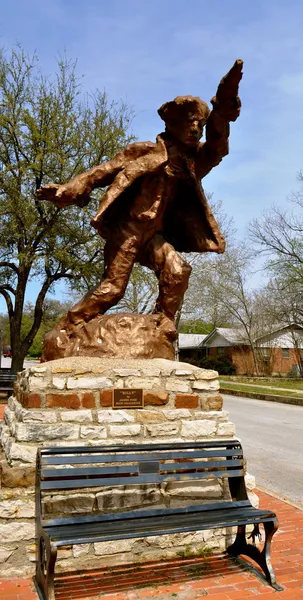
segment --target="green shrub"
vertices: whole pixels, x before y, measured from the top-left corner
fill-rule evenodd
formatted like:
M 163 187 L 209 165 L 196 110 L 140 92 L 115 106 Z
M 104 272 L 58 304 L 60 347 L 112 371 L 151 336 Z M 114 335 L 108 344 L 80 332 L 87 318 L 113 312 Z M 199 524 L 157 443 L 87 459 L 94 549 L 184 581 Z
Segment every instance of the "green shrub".
M 202 368 L 216 370 L 221 375 L 231 375 L 235 374 L 236 370 L 230 358 L 222 356 L 218 357 L 207 356 L 200 359 L 198 366 Z

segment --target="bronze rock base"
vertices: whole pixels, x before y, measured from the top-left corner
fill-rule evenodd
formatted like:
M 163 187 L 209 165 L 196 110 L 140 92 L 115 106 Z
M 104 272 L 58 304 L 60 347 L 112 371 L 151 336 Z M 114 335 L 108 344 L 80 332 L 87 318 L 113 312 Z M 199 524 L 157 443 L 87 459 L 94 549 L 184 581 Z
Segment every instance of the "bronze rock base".
M 88 322 L 73 326 L 68 322 L 67 317 L 63 317 L 55 328 L 45 336 L 44 341 L 42 361 L 47 361 L 74 356 L 106 357 L 111 358 L 116 357 L 144 359 L 156 358 L 175 359 L 174 342 L 178 336 L 173 321 L 169 319 L 163 314 L 143 315 L 127 313 L 117 313 L 98 316 Z

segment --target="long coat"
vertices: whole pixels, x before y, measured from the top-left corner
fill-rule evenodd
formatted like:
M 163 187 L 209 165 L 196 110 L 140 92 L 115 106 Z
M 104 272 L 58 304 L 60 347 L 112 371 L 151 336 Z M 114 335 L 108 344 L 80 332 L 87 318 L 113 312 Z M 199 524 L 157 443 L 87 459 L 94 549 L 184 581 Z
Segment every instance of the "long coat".
M 89 172 L 91 188 L 109 186 L 102 199 L 98 213 L 92 220 L 92 224 L 106 240 L 111 238 L 114 229 L 123 226 L 123 222 L 131 219 L 130 214 L 136 198 L 140 192 L 140 187 L 144 178 L 148 177 L 153 179 L 153 192 L 156 198 L 162 193 L 157 188 L 157 181 L 161 181 L 163 170 L 169 175 L 178 179 L 177 184 L 173 186 L 174 196 L 171 200 L 169 213 L 165 221 L 162 233 L 163 237 L 173 245 L 177 251 L 186 252 L 209 252 L 224 253 L 225 242 L 218 225 L 209 206 L 201 184 L 201 177 L 208 173 L 213 166 L 217 165 L 228 151 L 227 137 L 219 150 L 204 143 L 200 143 L 190 158 L 185 161 L 186 173 L 184 177 L 184 160 L 181 175 L 173 173 L 171 168 L 169 136 L 165 133 L 157 136 L 157 143 L 147 142 L 140 142 L 131 144 L 113 159 L 96 167 Z M 144 213 L 137 215 L 139 220 L 144 218 Z

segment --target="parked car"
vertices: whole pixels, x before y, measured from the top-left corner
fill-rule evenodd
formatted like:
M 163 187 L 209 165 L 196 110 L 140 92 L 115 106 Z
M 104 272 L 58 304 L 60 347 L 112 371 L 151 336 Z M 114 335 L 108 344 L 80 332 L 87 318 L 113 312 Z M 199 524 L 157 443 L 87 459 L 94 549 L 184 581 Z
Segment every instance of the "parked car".
M 3 349 L 3 356 L 6 357 L 11 357 L 12 355 L 11 347 L 9 346 L 4 346 Z

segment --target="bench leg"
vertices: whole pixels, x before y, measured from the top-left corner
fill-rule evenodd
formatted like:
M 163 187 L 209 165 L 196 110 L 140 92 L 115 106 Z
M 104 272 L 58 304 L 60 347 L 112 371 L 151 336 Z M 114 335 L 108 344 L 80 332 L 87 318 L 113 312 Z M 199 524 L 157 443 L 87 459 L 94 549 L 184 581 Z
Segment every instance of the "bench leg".
M 54 546 L 47 540 L 42 536 L 37 543 L 37 561 L 35 582 L 40 600 L 55 600 L 54 579 L 54 571 L 57 554 L 57 548 Z
M 271 541 L 274 534 L 278 528 L 278 521 L 264 522 L 265 538 L 264 545 L 262 551 L 253 544 L 247 543 L 246 538 L 246 526 L 244 525 L 238 526 L 237 534 L 234 543 L 226 549 L 227 553 L 236 557 L 239 555 L 246 555 L 253 559 L 261 568 L 267 580 L 274 589 L 279 590 L 283 590 L 283 588 L 277 584 L 275 574 L 271 562 L 270 553 Z

